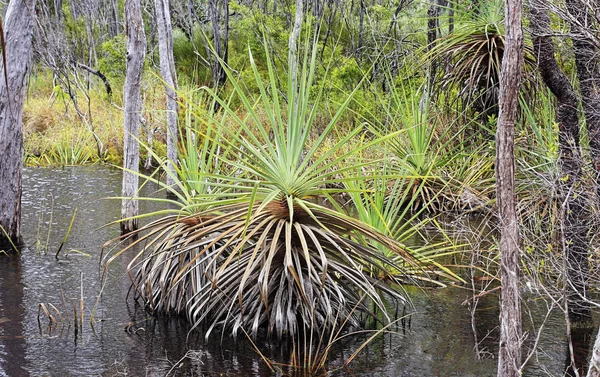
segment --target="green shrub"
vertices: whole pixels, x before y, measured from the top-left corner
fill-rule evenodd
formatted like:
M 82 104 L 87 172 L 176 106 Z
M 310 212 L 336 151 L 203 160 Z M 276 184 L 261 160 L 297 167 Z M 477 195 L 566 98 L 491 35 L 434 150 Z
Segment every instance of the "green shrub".
M 126 58 L 127 54 L 126 37 L 125 35 L 120 34 L 102 44 L 99 53 L 100 57 L 99 64 L 100 71 L 110 78 L 123 79 L 126 73 Z

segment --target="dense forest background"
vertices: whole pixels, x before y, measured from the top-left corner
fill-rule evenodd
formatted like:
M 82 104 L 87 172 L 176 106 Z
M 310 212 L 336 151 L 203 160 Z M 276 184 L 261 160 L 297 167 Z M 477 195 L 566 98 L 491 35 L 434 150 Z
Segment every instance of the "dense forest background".
M 345 123 L 385 118 L 390 109 L 390 93 L 399 87 L 405 96 L 419 96 L 422 103 L 427 96 L 435 97 L 436 111 L 443 109 L 449 123 L 461 117 L 461 124 L 469 123 L 469 134 L 478 134 L 484 141 L 493 139 L 499 65 L 502 52 L 503 9 L 500 2 L 426 2 L 414 1 L 380 2 L 351 1 L 347 2 L 308 2 L 306 21 L 317 31 L 319 79 L 327 69 L 327 83 L 321 116 L 326 119 L 338 103 L 360 83 L 360 88 L 351 107 L 355 111 L 345 119 Z M 38 3 L 38 27 L 35 34 L 35 67 L 30 83 L 25 111 L 26 152 L 28 165 L 75 164 L 86 161 L 102 160 L 120 164 L 122 151 L 122 88 L 125 75 L 126 43 L 123 1 L 59 2 Z M 224 92 L 230 91 L 215 55 L 219 56 L 242 78 L 252 76 L 247 52 L 250 47 L 260 69 L 267 72 L 262 42 L 268 43 L 279 77 L 286 72 L 288 41 L 294 21 L 295 2 L 214 2 L 172 1 L 170 5 L 173 30 L 173 52 L 180 92 L 190 95 L 197 87 L 219 85 Z M 143 134 L 159 154 L 165 154 L 164 99 L 158 52 L 158 35 L 153 2 L 145 2 L 143 15 L 148 43 L 143 89 L 144 105 Z M 489 61 L 480 61 L 481 69 L 490 69 L 489 78 L 477 77 L 461 82 L 470 73 L 467 66 L 471 58 L 457 56 L 469 51 L 474 54 L 489 55 Z M 490 40 L 464 40 L 463 37 L 481 37 L 486 31 Z M 470 47 L 463 44 L 482 42 L 490 44 Z M 258 91 L 250 83 L 247 91 Z M 282 91 L 286 84 L 286 79 L 280 81 Z M 484 72 L 471 72 L 475 75 L 489 75 Z M 465 67 L 454 67 L 455 60 Z

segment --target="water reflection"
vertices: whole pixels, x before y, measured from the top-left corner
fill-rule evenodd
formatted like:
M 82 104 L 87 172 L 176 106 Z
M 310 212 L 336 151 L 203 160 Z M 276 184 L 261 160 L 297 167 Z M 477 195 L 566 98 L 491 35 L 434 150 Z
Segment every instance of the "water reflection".
M 269 376 L 273 374 L 245 339 L 231 340 L 214 334 L 206 341 L 201 330 L 188 333 L 189 327 L 182 318 L 154 318 L 126 297 L 131 285 L 126 274 L 127 255 L 115 261 L 107 273 L 105 286 L 101 284 L 100 251 L 102 243 L 119 235 L 118 226 L 101 227 L 120 217 L 120 201 L 101 199 L 120 194 L 121 176 L 119 170 L 96 166 L 57 170 L 43 169 L 26 169 L 24 174 L 23 219 L 24 238 L 31 248 L 19 258 L 0 259 L 0 376 L 115 376 L 199 376 Z M 406 308 L 411 315 L 399 323 L 393 332 L 373 340 L 350 366 L 351 371 L 342 368 L 345 360 L 372 334 L 360 335 L 335 343 L 328 366 L 334 376 L 496 376 L 498 297 L 492 294 L 480 299 L 473 318 L 468 307 L 459 304 L 471 295 L 467 290 L 424 290 L 407 287 L 414 306 Z M 535 357 L 525 371 L 524 376 L 564 375 L 566 347 L 564 316 L 558 311 L 549 317 Z M 288 350 L 275 340 L 261 340 L 258 345 L 266 357 L 286 363 Z M 46 316 L 38 325 L 38 306 L 45 303 L 59 322 L 49 328 Z M 66 233 L 76 207 L 76 220 L 58 260 L 54 256 Z M 532 302 L 528 307 L 534 319 L 544 318 L 547 307 Z M 151 195 L 158 188 L 148 184 L 143 195 Z M 140 202 L 142 212 L 151 210 L 152 203 Z M 81 316 L 83 302 L 83 322 L 79 319 L 76 333 L 74 319 Z M 539 327 L 537 322 L 529 326 L 530 332 Z M 527 346 L 533 343 L 530 335 Z
M 576 326 L 571 328 L 571 337 L 567 341 L 565 364 L 565 368 L 566 372 L 564 376 L 571 377 L 585 376 L 587 374 L 588 358 L 593 341 L 592 338 L 593 329 L 587 326 L 583 327 L 578 327 Z
M 23 294 L 24 286 L 22 280 L 20 255 L 14 255 L 7 256 L 0 253 L 0 376 L 28 376 L 27 368 L 26 353 L 26 345 L 23 328 L 24 310 Z

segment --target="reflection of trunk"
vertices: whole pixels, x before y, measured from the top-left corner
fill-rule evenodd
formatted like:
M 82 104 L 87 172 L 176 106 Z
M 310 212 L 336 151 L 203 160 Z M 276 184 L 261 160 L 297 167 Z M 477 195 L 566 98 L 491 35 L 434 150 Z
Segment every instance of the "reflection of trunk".
M 569 341 L 567 349 L 565 375 L 567 377 L 584 376 L 588 357 L 592 334 L 592 327 L 572 327 L 570 332 Z
M 35 0 L 11 0 L 6 12 L 4 28 L 5 32 L 5 44 L 1 52 L 9 51 L 3 56 L 5 64 L 0 75 L 0 152 L 0 207 L 0 250 L 11 250 L 9 239 L 16 243 L 21 243 L 21 232 L 20 228 L 21 214 L 23 148 L 22 119 L 27 74 L 31 63 Z
M 595 32 L 589 30 L 590 25 L 594 25 L 593 17 L 590 13 L 590 3 L 579 0 L 567 0 L 566 3 L 568 11 L 573 18 L 569 19 L 577 72 L 587 130 L 589 135 L 590 153 L 595 171 L 596 175 L 595 179 L 596 191 L 600 198 L 600 80 L 600 64 L 598 56 L 600 52 L 595 46 L 594 42 L 590 36 L 590 32 Z
M 584 196 L 582 191 L 580 175 L 581 167 L 581 156 L 579 152 L 579 144 L 578 101 L 570 82 L 561 70 L 556 62 L 553 43 L 549 36 L 551 32 L 549 14 L 538 4 L 530 6 L 531 24 L 535 53 L 538 60 L 538 68 L 545 83 L 557 99 L 557 121 L 559 125 L 559 140 L 561 172 L 562 177 L 560 190 L 564 205 L 563 212 L 563 235 L 567 274 L 567 294 L 569 317 L 571 321 L 581 322 L 590 318 L 590 308 L 584 299 L 587 289 L 587 282 L 589 273 L 587 245 L 587 229 L 584 210 Z
M 160 65 L 161 74 L 166 92 L 166 110 L 167 130 L 166 134 L 167 140 L 167 178 L 166 182 L 169 187 L 174 187 L 176 173 L 175 168 L 177 164 L 177 142 L 178 138 L 177 117 L 177 101 L 176 97 L 177 83 L 173 53 L 173 44 L 171 20 L 168 0 L 155 0 L 155 5 L 159 43 Z
M 124 164 L 122 195 L 122 218 L 128 220 L 121 222 L 121 233 L 127 233 L 137 229 L 137 219 L 131 219 L 132 215 L 137 217 L 139 210 L 137 198 L 138 194 L 139 148 L 139 131 L 142 108 L 141 89 L 143 68 L 146 45 L 142 15 L 141 0 L 125 0 L 125 9 L 127 28 L 127 70 L 124 91 Z
M 23 308 L 23 303 L 24 285 L 22 281 L 21 263 L 19 255 L 7 256 L 0 254 L 0 293 L 0 348 L 3 352 L 0 358 L 0 373 L 5 372 L 7 376 L 28 376 L 26 355 L 27 353 L 24 331 L 23 321 L 25 320 L 25 314 Z
M 505 53 L 502 62 L 502 74 L 500 80 L 499 112 L 496 139 L 496 175 L 497 205 L 499 214 L 501 237 L 499 246 L 501 258 L 501 282 L 500 343 L 498 361 L 498 376 L 507 377 L 515 377 L 520 375 L 521 359 L 521 346 L 522 332 L 519 290 L 519 264 L 520 266 L 518 219 L 516 213 L 514 169 L 514 127 L 517 116 L 518 94 L 523 54 L 523 39 L 521 14 L 522 10 L 521 0 L 505 0 L 505 7 Z

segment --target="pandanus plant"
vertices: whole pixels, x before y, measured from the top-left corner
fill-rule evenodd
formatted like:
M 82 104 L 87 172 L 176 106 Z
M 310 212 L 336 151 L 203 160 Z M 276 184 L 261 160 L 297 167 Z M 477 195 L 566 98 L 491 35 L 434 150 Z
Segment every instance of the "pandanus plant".
M 206 148 L 214 154 L 203 158 L 219 160 L 219 170 L 195 172 L 197 180 L 193 186 L 180 181 L 176 213 L 159 219 L 140 229 L 135 235 L 138 239 L 111 257 L 109 261 L 137 245 L 142 248 L 129 265 L 135 289 L 151 310 L 170 313 L 186 313 L 192 323 L 205 329 L 207 336 L 214 328 L 229 329 L 234 335 L 241 330 L 254 338 L 261 330 L 280 337 L 301 335 L 307 330 L 326 331 L 344 324 L 360 326 L 365 319 L 387 320 L 388 300 L 401 301 L 405 298 L 393 284 L 402 268 L 397 262 L 414 267 L 417 263 L 400 243 L 345 213 L 339 207 L 325 205 L 344 191 L 344 181 L 367 179 L 359 171 L 373 166 L 373 161 L 353 161 L 354 155 L 396 135 L 392 134 L 368 141 L 350 152 L 343 146 L 364 131 L 362 125 L 350 130 L 325 152 L 321 150 L 352 98 L 352 92 L 317 136 L 314 127 L 323 88 L 315 82 L 316 50 L 314 41 L 305 44 L 296 83 L 289 74 L 285 99 L 280 93 L 276 73 L 267 49 L 267 79 L 264 80 L 249 50 L 249 57 L 258 93 L 254 98 L 228 67 L 224 67 L 235 98 L 226 101 L 210 88 L 203 88 L 219 106 L 217 113 L 196 108 L 196 120 L 205 124 L 196 128 L 197 136 L 219 148 Z M 393 260 L 377 250 L 383 246 L 399 258 Z M 396 266 L 394 275 L 380 266 Z M 382 269 L 376 275 L 369 272 L 374 268 Z M 196 186 L 193 195 L 185 191 Z M 180 171 L 179 177 L 190 175 Z M 200 181 L 205 189 L 197 188 Z
M 499 82 L 505 43 L 503 22 L 504 10 L 502 1 L 494 0 L 479 4 L 479 12 L 475 13 L 471 10 L 465 14 L 470 19 L 460 21 L 452 33 L 438 40 L 435 45 L 424 57 L 428 60 L 436 60 L 443 61 L 445 66 L 439 79 L 440 91 L 449 102 L 457 100 L 461 108 L 469 115 L 473 112 L 479 113 L 485 122 L 489 116 L 497 116 L 498 108 Z M 535 98 L 536 85 L 535 78 L 531 73 L 535 71 L 536 63 L 531 45 L 526 43 L 524 47 L 524 56 L 522 92 L 529 98 Z M 457 95 L 448 95 L 453 92 Z

